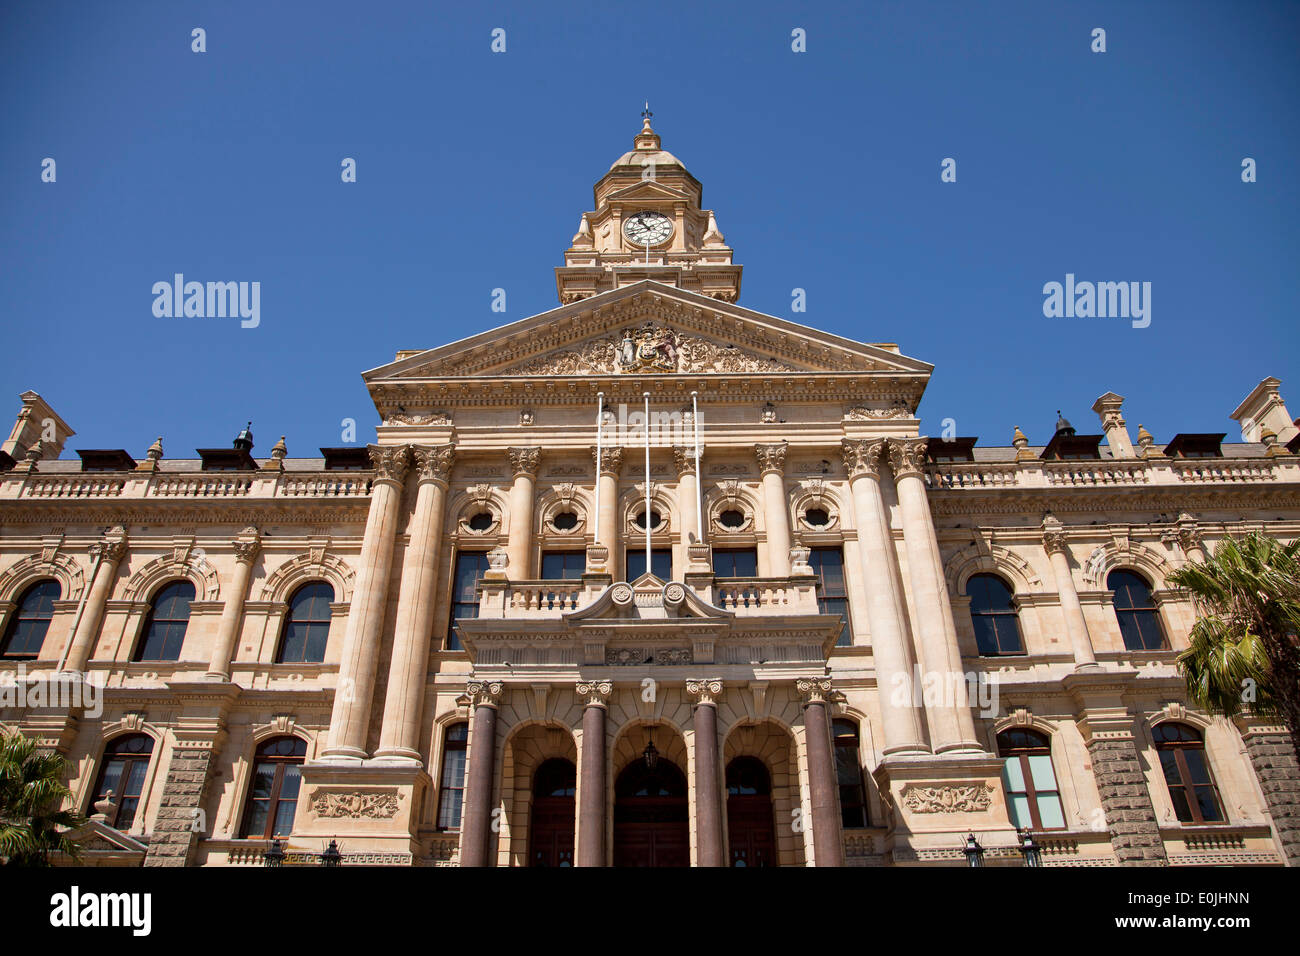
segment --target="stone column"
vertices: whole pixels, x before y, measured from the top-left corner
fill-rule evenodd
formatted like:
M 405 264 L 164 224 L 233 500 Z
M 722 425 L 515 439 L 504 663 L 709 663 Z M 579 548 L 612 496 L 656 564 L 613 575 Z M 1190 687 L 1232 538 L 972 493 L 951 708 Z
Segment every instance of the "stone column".
M 467 867 L 491 866 L 491 816 L 495 759 L 495 745 L 497 713 L 504 687 L 502 682 L 471 680 L 466 688 L 474 707 L 474 717 L 469 743 L 470 747 L 462 821 L 461 865 Z
M 343 647 L 331 718 L 329 742 L 321 757 L 324 762 L 350 762 L 364 760 L 382 627 L 384 621 L 404 479 L 409 462 L 409 446 L 372 446 L 368 450 L 375 474 L 372 482 L 371 499 L 355 587 Z
M 807 751 L 815 865 L 839 867 L 844 865 L 840 815 L 838 807 L 836 767 L 832 753 L 827 698 L 831 690 L 831 679 L 827 677 L 796 679 L 796 689 L 803 700 L 803 714 Z
M 535 482 L 541 455 L 540 447 L 510 447 L 508 451 L 513 474 L 513 483 L 509 498 L 510 521 L 507 545 L 509 578 L 513 580 L 525 580 L 530 578 L 535 504 L 534 497 Z
M 896 485 L 901 514 L 915 617 L 915 634 L 920 662 L 929 680 L 941 680 L 942 693 L 930 695 L 935 703 L 925 705 L 932 745 L 936 753 L 954 750 L 981 750 L 975 731 L 953 618 L 922 470 L 927 442 L 923 439 L 888 439 L 887 447 Z
M 230 679 L 231 665 L 238 639 L 253 566 L 260 551 L 261 537 L 255 526 L 244 529 L 232 543 L 236 559 L 235 571 L 229 583 L 207 676 L 211 679 L 223 681 Z
M 450 470 L 454 459 L 454 444 L 434 446 L 413 445 L 418 484 L 417 499 L 409 530 L 409 542 L 403 568 L 395 625 L 395 635 L 377 757 L 416 764 L 421 762 L 417 748 L 435 606 L 439 563 L 442 547 L 445 501 Z
M 844 464 L 849 475 L 855 525 L 857 529 L 873 656 L 884 737 L 883 755 L 899 752 L 921 752 L 926 750 L 917 703 L 917 694 L 912 685 L 912 660 L 904 621 L 902 597 L 897 591 L 892 567 L 897 560 L 880 485 L 880 463 L 885 443 L 883 439 L 865 440 L 843 439 L 842 444 Z
M 1064 527 L 1058 519 L 1050 515 L 1044 519 L 1042 526 L 1044 546 L 1049 556 L 1065 622 L 1077 668 L 1096 667 L 1096 658 L 1068 560 L 1068 544 Z
M 88 549 L 92 560 L 98 562 L 81 617 L 71 638 L 69 650 L 62 669 L 72 671 L 84 670 L 98 636 L 107 601 L 112 591 L 120 562 L 127 550 L 127 537 L 125 528 L 117 526 Z
M 783 472 L 785 456 L 788 446 L 786 442 L 774 444 L 761 444 L 754 447 L 760 470 L 764 501 L 764 524 L 767 542 L 769 572 L 771 577 L 787 577 L 790 573 L 790 560 L 791 534 L 788 505 Z
M 697 865 L 703 867 L 726 866 L 723 836 L 722 780 L 721 776 L 716 707 L 723 688 L 721 679 L 688 680 L 686 686 L 687 695 L 693 700 L 694 733 L 695 793 L 698 838 Z
M 619 476 L 624 457 L 624 448 L 617 446 L 602 448 L 600 469 L 597 478 L 599 486 L 600 506 L 595 525 L 595 543 L 607 549 L 607 565 L 615 580 L 620 580 L 623 572 L 619 554 L 620 535 L 617 522 L 619 483 Z M 595 454 L 594 447 L 592 453 L 594 462 Z
M 1253 769 L 1265 799 L 1265 803 L 1275 831 L 1288 865 L 1294 867 L 1300 866 L 1300 764 L 1289 734 L 1283 725 L 1270 725 L 1240 717 L 1237 722 Z
M 607 865 L 606 840 L 607 827 L 606 812 L 608 793 L 606 739 L 606 718 L 608 701 L 613 691 L 612 682 L 608 681 L 577 682 L 576 693 L 583 703 L 581 771 L 577 867 L 602 867 Z
M 673 450 L 678 477 L 678 495 L 680 510 L 679 539 L 684 555 L 689 544 L 693 541 L 703 543 L 702 539 L 697 540 L 697 525 L 702 526 L 699 521 L 699 495 L 696 482 L 694 454 L 693 446 L 674 446 Z

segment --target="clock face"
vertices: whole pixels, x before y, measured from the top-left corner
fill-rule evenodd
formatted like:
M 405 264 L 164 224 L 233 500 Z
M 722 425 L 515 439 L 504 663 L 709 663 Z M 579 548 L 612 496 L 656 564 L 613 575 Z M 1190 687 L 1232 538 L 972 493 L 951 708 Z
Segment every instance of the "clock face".
M 673 234 L 673 222 L 666 216 L 658 212 L 644 211 L 633 214 L 625 221 L 623 227 L 624 234 L 630 242 L 638 246 L 654 246 L 664 242 Z

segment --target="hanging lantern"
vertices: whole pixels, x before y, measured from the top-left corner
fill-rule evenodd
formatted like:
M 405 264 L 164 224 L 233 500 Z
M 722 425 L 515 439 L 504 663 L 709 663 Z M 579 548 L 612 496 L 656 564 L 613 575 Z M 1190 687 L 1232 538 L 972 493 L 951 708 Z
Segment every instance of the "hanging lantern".
M 973 833 L 969 834 L 964 848 L 964 852 L 967 860 L 968 866 L 973 867 L 983 867 L 984 863 L 984 849 L 978 842 Z
M 646 768 L 651 771 L 656 769 L 659 759 L 659 751 L 654 746 L 652 736 L 642 753 Z

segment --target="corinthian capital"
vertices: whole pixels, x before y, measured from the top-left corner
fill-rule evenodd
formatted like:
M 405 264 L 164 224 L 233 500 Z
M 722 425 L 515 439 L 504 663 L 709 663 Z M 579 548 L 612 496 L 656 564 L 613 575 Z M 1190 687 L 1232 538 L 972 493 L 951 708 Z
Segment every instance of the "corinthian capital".
M 1177 525 L 1177 534 L 1179 542 L 1185 552 L 1195 549 L 1203 549 L 1203 540 L 1202 533 L 1196 521 L 1190 514 L 1184 512 L 1179 515 Z
M 687 680 L 686 685 L 686 692 L 696 705 L 704 704 L 715 705 L 723 692 L 723 683 L 719 678 L 699 680 Z
M 618 476 L 622 466 L 624 457 L 624 449 L 619 446 L 609 446 L 601 448 L 600 474 L 605 474 Z M 596 458 L 596 450 L 593 446 L 592 450 L 593 462 Z
M 261 535 L 255 527 L 245 528 L 231 544 L 238 563 L 251 564 L 256 558 L 260 551 L 261 545 Z
M 907 439 L 892 439 L 887 439 L 888 456 L 896 480 L 911 476 L 922 476 L 924 467 L 926 450 L 928 441 L 926 438 Z
M 503 683 L 499 681 L 479 680 L 472 679 L 467 682 L 467 693 L 474 706 L 480 706 L 499 707 L 504 689 Z
M 782 472 L 788 445 L 785 441 L 774 444 L 760 444 L 755 446 L 755 452 L 761 475 L 771 471 Z
M 399 483 L 403 481 L 409 464 L 409 445 L 368 445 L 368 451 L 372 467 L 376 472 L 376 480 L 389 480 Z
M 118 526 L 111 530 L 102 538 L 88 549 L 92 558 L 96 558 L 111 564 L 115 564 L 120 561 L 126 552 L 128 544 L 125 528 Z
M 414 445 L 413 450 L 419 481 L 433 480 L 447 483 L 454 460 L 454 443 L 432 446 Z
M 1048 515 L 1044 520 L 1041 526 L 1044 546 L 1049 555 L 1057 552 L 1068 553 L 1068 545 L 1066 532 L 1063 524 L 1052 515 Z
M 805 705 L 816 703 L 823 703 L 827 701 L 832 689 L 832 682 L 830 677 L 817 677 L 815 678 L 801 678 L 796 680 L 796 690 Z
M 536 477 L 540 463 L 541 451 L 540 447 L 509 447 L 508 452 L 513 473 L 515 476 L 526 475 L 532 478 Z
M 613 684 L 610 680 L 589 681 L 579 681 L 575 687 L 575 693 L 585 707 L 590 706 L 606 707 L 613 690 Z
M 842 439 L 842 455 L 845 466 L 850 478 L 860 475 L 877 478 L 879 477 L 882 455 L 885 445 L 885 439 Z
M 691 445 L 686 446 L 680 445 L 673 446 L 674 459 L 678 475 L 680 476 L 694 471 L 695 465 L 695 446 Z

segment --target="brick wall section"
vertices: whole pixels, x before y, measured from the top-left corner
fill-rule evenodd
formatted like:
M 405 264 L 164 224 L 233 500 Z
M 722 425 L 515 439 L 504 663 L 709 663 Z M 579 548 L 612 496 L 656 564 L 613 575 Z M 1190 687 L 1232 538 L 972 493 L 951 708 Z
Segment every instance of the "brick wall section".
M 207 782 L 211 751 L 203 749 L 178 749 L 173 752 L 163 789 L 161 804 L 153 829 L 144 866 L 182 867 L 190 864 L 199 834 L 193 832 L 194 809 L 200 807 Z
M 1247 751 L 1265 798 L 1268 810 L 1289 866 L 1300 866 L 1300 765 L 1288 734 L 1250 734 L 1245 736 Z
M 1134 743 L 1131 739 L 1093 739 L 1088 746 L 1094 774 L 1116 858 L 1121 866 L 1165 866 L 1167 860 L 1156 817 Z

